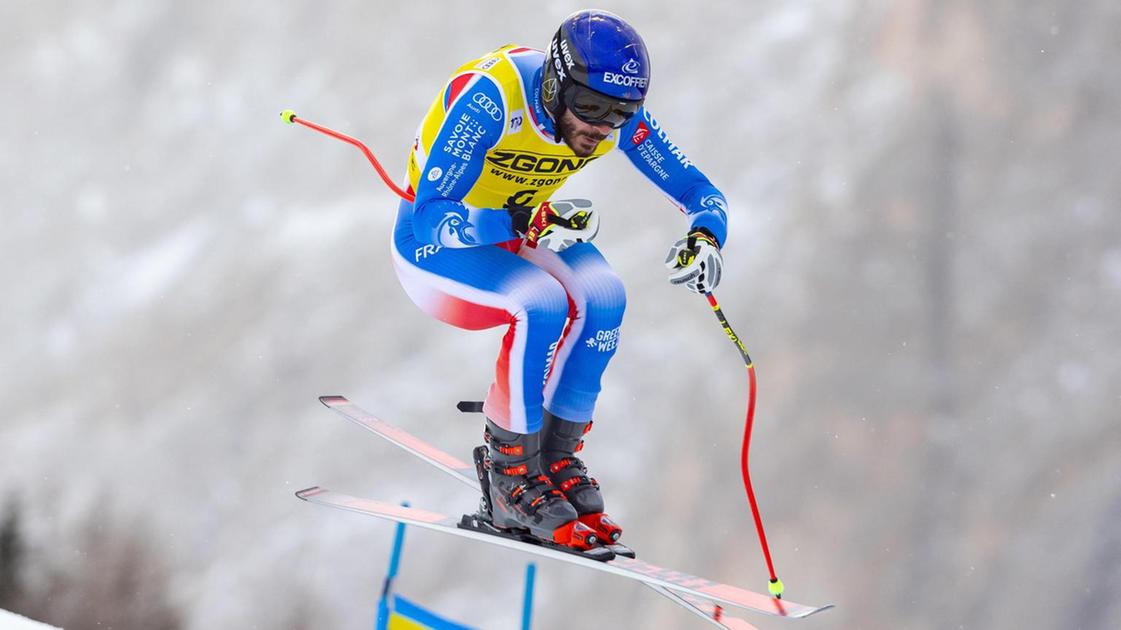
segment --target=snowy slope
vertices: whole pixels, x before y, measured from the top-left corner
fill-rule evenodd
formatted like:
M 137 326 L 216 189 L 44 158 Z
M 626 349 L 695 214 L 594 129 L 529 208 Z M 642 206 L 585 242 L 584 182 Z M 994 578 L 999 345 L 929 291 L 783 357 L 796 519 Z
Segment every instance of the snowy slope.
M 28 619 L 24 617 L 8 611 L 0 610 L 0 630 L 51 630 L 57 627 L 51 626 Z

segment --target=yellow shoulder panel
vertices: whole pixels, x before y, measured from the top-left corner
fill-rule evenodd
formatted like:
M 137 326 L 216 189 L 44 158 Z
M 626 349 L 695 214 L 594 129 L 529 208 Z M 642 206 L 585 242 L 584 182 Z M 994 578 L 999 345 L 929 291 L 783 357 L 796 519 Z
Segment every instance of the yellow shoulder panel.
M 527 99 L 527 86 L 523 85 L 523 79 L 511 57 L 515 55 L 541 55 L 540 51 L 509 45 L 495 50 L 460 67 L 440 92 L 422 121 L 409 158 L 409 181 L 415 191 L 424 163 L 445 121 L 447 97 L 457 82 L 472 73 L 482 73 L 495 81 L 500 87 L 506 118 L 503 133 L 497 144 L 486 152 L 483 170 L 463 201 L 474 207 L 501 208 L 510 203 L 531 206 L 548 199 L 570 176 L 615 147 L 616 141 L 614 133 L 603 141 L 591 157 L 578 158 L 565 143 L 556 141 L 541 128 Z

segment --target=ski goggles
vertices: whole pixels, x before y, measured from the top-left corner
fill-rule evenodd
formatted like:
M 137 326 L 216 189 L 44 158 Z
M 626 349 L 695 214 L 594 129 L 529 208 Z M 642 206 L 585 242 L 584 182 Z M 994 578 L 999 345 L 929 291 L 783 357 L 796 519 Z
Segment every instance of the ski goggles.
M 571 83 L 564 95 L 564 102 L 567 109 L 583 122 L 595 125 L 606 124 L 616 129 L 621 128 L 636 114 L 643 104 L 642 100 L 635 101 L 618 99 L 598 92 L 578 83 Z

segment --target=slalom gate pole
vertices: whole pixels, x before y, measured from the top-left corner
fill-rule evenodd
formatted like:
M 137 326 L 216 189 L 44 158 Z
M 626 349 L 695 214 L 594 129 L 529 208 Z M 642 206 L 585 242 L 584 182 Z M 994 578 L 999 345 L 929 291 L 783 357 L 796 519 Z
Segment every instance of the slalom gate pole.
M 536 568 L 535 563 L 531 562 L 527 564 L 525 578 L 525 586 L 523 600 L 523 606 L 521 630 L 531 630 L 532 615 Z
M 410 202 L 414 201 L 415 195 L 398 187 L 393 181 L 369 148 L 360 140 L 305 119 L 298 117 L 293 110 L 288 109 L 281 112 L 280 117 L 288 124 L 296 123 L 347 143 L 359 149 L 375 169 L 385 184 L 396 194 L 403 199 Z
M 375 630 L 386 630 L 389 621 L 390 607 L 389 603 L 392 595 L 393 582 L 398 572 L 402 553 L 406 526 L 402 523 L 398 523 L 396 529 L 389 565 L 378 604 L 377 615 L 375 625 Z M 408 507 L 409 503 L 405 501 L 402 506 Z
M 736 346 L 746 366 L 749 380 L 749 394 L 741 456 L 741 468 L 742 476 L 769 575 L 768 591 L 777 599 L 781 599 L 784 586 L 781 580 L 776 576 L 762 521 L 750 478 L 748 460 L 750 442 L 753 425 L 757 386 L 754 366 L 745 346 L 730 325 L 714 295 L 710 292 L 705 292 L 704 295 L 727 336 Z

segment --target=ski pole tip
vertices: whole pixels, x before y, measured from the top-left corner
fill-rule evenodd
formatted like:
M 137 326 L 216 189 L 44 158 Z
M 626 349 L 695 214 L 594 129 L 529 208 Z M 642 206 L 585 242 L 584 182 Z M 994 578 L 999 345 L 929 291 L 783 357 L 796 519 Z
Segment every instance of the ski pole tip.
M 768 585 L 768 589 L 772 596 L 776 598 L 781 599 L 782 594 L 784 590 L 784 586 L 782 581 L 776 577 L 774 580 L 770 581 Z
M 296 116 L 295 110 L 288 109 L 284 109 L 280 114 L 282 119 L 285 123 L 292 124 Z

